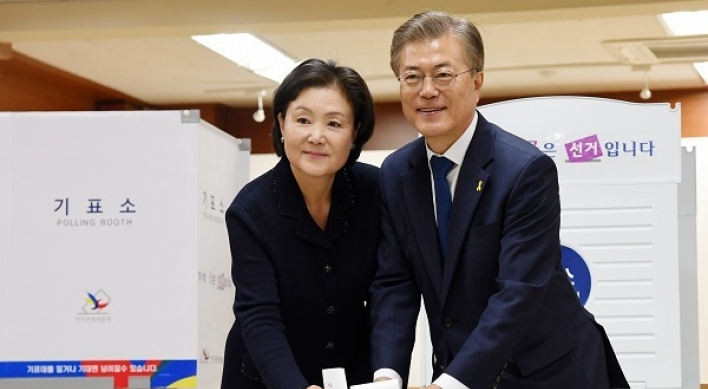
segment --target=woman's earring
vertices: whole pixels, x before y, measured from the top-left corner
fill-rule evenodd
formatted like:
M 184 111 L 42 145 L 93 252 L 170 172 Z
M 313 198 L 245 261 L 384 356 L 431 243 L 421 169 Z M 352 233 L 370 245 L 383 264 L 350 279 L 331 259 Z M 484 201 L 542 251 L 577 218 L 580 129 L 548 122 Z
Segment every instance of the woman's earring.
M 350 150 L 354 150 L 356 146 L 355 143 L 352 143 L 350 147 Z
M 285 143 L 284 142 L 284 136 L 281 136 L 280 141 L 281 144 Z

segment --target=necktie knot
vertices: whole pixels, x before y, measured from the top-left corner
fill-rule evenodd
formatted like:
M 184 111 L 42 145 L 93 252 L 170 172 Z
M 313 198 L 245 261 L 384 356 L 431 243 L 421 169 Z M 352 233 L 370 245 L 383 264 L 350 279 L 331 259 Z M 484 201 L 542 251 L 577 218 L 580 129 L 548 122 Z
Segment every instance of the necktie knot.
M 452 168 L 455 164 L 450 160 L 445 157 L 432 156 L 430 161 L 433 177 L 435 179 L 446 178 L 447 174 Z

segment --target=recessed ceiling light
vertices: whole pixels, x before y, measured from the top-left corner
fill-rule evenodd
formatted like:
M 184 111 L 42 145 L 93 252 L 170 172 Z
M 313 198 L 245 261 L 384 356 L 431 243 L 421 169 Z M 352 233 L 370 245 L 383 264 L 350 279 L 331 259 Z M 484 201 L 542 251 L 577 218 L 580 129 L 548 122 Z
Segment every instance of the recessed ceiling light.
M 708 11 L 704 10 L 702 11 L 666 13 L 661 15 L 663 21 L 670 33 L 677 36 L 694 35 L 701 35 L 708 34 Z
M 250 34 L 246 33 L 237 33 L 235 34 L 223 34 L 197 35 L 190 37 L 195 41 L 243 67 L 244 67 L 261 76 L 280 83 L 284 78 L 296 65 L 296 61 L 283 54 L 280 50 L 270 45 Z
M 706 84 L 708 85 L 708 62 L 702 62 L 698 63 L 694 63 L 694 66 L 697 71 L 701 76 Z

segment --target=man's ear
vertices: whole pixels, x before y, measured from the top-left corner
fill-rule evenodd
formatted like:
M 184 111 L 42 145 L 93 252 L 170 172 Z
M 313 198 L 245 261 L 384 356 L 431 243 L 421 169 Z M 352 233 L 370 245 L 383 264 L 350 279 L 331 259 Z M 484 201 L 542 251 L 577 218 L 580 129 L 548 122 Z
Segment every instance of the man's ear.
M 475 73 L 473 80 L 473 84 L 476 92 L 480 92 L 482 88 L 484 81 L 484 71 L 479 71 Z

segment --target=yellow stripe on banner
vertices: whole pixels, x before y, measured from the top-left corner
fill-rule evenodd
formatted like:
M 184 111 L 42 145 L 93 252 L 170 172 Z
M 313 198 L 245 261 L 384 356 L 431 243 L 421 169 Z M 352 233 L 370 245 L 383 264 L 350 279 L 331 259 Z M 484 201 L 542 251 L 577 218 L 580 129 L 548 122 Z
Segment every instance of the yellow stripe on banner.
M 178 389 L 196 389 L 197 387 L 197 378 L 196 376 L 192 376 L 177 381 L 167 386 L 167 388 Z

